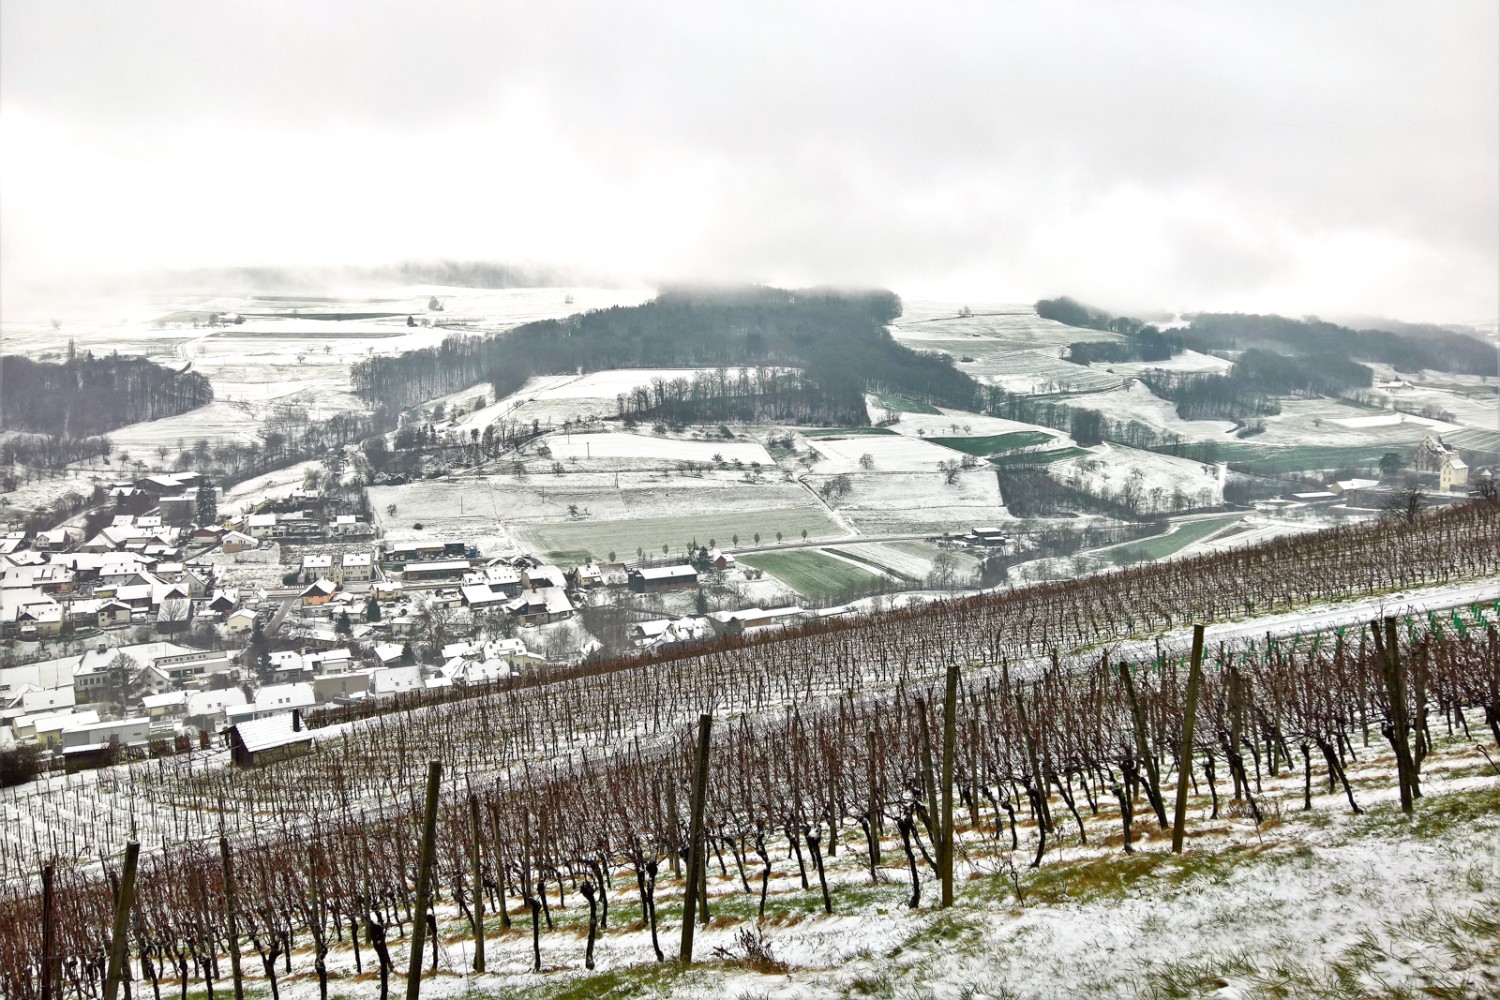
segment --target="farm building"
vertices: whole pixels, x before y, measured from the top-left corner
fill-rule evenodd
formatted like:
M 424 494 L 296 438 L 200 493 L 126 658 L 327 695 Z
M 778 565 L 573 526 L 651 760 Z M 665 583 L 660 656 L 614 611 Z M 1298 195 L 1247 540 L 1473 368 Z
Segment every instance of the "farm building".
M 461 582 L 466 586 L 483 586 L 510 597 L 517 596 L 523 588 L 520 574 L 508 566 L 491 566 L 476 570 L 464 575 Z
M 805 610 L 795 605 L 770 609 L 750 608 L 737 611 L 714 612 L 707 617 L 718 635 L 738 635 L 749 630 L 791 624 L 806 614 Z
M 566 588 L 568 584 L 565 573 L 557 566 L 543 564 L 533 567 L 524 569 L 521 573 L 521 579 L 525 589 L 537 590 L 545 588 Z
M 459 579 L 472 568 L 467 560 L 438 560 L 440 561 L 407 563 L 402 572 L 402 580 L 408 582 Z
M 228 738 L 232 762 L 238 767 L 260 767 L 312 751 L 312 732 L 303 729 L 300 710 L 281 715 L 238 723 L 229 729 Z
M 464 556 L 467 550 L 466 544 L 461 541 L 435 541 L 433 542 L 406 542 L 389 544 L 384 548 L 381 558 L 382 563 L 393 564 L 401 564 L 411 561 L 421 561 L 450 559 Z
M 574 610 L 564 591 L 559 588 L 549 587 L 538 590 L 528 590 L 505 605 L 505 609 L 514 617 L 519 619 L 525 624 L 541 624 L 565 619 L 571 617 Z
M 695 586 L 698 581 L 697 570 L 688 565 L 665 567 L 652 567 L 630 571 L 629 584 L 633 591 L 649 593 L 685 587 Z
M 131 718 L 71 726 L 62 730 L 61 735 L 63 749 L 104 745 L 116 742 L 125 747 L 144 745 L 149 737 L 150 719 L 146 717 Z

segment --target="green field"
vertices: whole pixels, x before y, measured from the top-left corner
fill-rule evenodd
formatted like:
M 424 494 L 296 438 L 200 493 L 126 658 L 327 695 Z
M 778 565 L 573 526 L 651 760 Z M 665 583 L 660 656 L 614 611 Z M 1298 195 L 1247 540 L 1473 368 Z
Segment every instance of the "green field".
M 940 415 L 941 411 L 930 404 L 897 396 L 877 394 L 870 395 L 885 409 L 895 412 L 904 412 L 933 415 Z
M 1063 448 L 1039 452 L 1029 452 L 1013 455 L 997 455 L 989 456 L 994 460 L 1003 460 L 1008 462 L 1032 464 L 1048 465 L 1078 457 L 1093 454 L 1088 449 L 1076 446 L 1070 446 Z
M 818 428 L 804 429 L 799 431 L 804 437 L 813 438 L 834 438 L 850 436 L 893 435 L 897 433 L 889 428 L 883 427 L 852 427 L 848 428 Z
M 1398 444 L 1371 446 L 1280 446 L 1245 443 L 1219 444 L 1218 459 L 1229 463 L 1234 471 L 1260 475 L 1272 475 L 1296 472 L 1330 470 L 1351 467 L 1375 467 L 1386 452 L 1395 451 L 1404 455 L 1411 446 Z
M 1163 534 L 1111 547 L 1095 554 L 1109 564 L 1120 566 L 1163 559 L 1176 553 L 1195 542 L 1208 537 L 1230 524 L 1240 520 L 1242 515 L 1227 516 L 1180 523 L 1176 528 Z
M 852 591 L 867 591 L 877 589 L 886 578 L 813 549 L 797 549 L 784 552 L 757 553 L 740 557 L 738 562 L 764 571 L 800 594 L 813 599 L 823 599 L 837 597 Z
M 589 522 L 585 521 L 512 526 L 512 531 L 524 545 L 560 566 L 576 565 L 591 557 L 596 562 L 606 561 L 611 551 L 621 561 L 634 561 L 638 547 L 649 555 L 662 556 L 662 545 L 669 545 L 669 553 L 685 554 L 690 542 L 705 546 L 712 541 L 723 547 L 730 546 L 732 537 L 737 534 L 741 544 L 752 544 L 755 533 L 759 533 L 763 542 L 773 542 L 778 530 L 788 539 L 799 539 L 804 528 L 811 538 L 839 537 L 845 533 L 821 508 L 810 508 L 780 509 Z
M 1045 444 L 1054 440 L 1054 435 L 1039 431 L 1026 430 L 979 437 L 950 437 L 929 439 L 934 443 L 978 457 L 987 457 L 1005 451 Z

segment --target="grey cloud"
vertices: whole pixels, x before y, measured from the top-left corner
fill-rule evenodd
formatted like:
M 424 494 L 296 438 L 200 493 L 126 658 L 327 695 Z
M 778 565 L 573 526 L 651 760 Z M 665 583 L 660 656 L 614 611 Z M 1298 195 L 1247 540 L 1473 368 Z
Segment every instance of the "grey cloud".
M 325 262 L 432 254 L 569 260 L 660 277 L 790 277 L 948 290 L 984 281 L 972 295 L 1099 291 L 1169 304 L 1241 302 L 1245 308 L 1400 312 L 1413 318 L 1462 319 L 1495 314 L 1500 198 L 1500 8 L 1488 3 L 998 4 L 775 3 L 333 4 L 51 3 L 11 0 L 0 12 L 0 166 L 13 181 L 0 188 L 0 253 L 29 267 Z M 1326 248 L 1360 240 L 1377 258 L 1341 269 Z M 199 224 L 216 216 L 234 221 L 225 233 Z

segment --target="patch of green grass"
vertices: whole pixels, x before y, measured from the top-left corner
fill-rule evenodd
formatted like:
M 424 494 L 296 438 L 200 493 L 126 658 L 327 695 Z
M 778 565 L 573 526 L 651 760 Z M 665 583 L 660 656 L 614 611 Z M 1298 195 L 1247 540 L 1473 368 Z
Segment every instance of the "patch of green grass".
M 836 438 L 850 436 L 894 435 L 898 432 L 886 427 L 850 427 L 848 428 L 818 428 L 802 429 L 798 432 L 809 438 Z
M 687 978 L 698 978 L 711 966 L 701 965 L 689 968 L 670 962 L 630 966 L 604 972 L 588 974 L 564 980 L 552 979 L 544 983 L 518 987 L 501 987 L 497 989 L 473 989 L 464 995 L 491 1000 L 591 1000 L 596 998 L 656 996 L 668 995 Z M 545 965 L 546 953 L 544 949 L 543 956 Z
M 1027 430 L 977 437 L 956 437 L 930 438 L 931 442 L 977 457 L 986 457 L 1011 450 L 1045 444 L 1056 439 L 1053 435 L 1040 431 Z
M 880 586 L 885 577 L 860 568 L 816 550 L 800 549 L 777 553 L 754 553 L 739 557 L 739 562 L 770 574 L 797 592 L 811 598 L 833 597 L 847 592 L 869 590 Z
M 1125 565 L 1161 559 L 1176 553 L 1194 542 L 1208 537 L 1230 524 L 1241 519 L 1241 514 L 1219 518 L 1211 518 L 1180 523 L 1175 529 L 1162 534 L 1119 545 L 1101 551 L 1096 555 L 1113 565 Z
M 1396 445 L 1372 446 L 1280 446 L 1249 443 L 1226 443 L 1219 445 L 1218 458 L 1229 463 L 1231 470 L 1248 474 L 1272 476 L 1295 472 L 1332 470 L 1349 467 L 1374 467 L 1385 453 L 1407 447 Z
M 1424 796 L 1414 801 L 1413 814 L 1409 819 L 1402 814 L 1398 803 L 1383 803 L 1369 808 L 1359 820 L 1357 829 L 1360 834 L 1383 834 L 1399 831 L 1404 834 L 1425 838 L 1439 837 L 1455 827 L 1471 826 L 1480 821 L 1500 814 L 1500 786 L 1490 786 L 1467 792 Z
M 1030 452 L 1003 456 L 1003 461 L 1009 464 L 1021 463 L 1043 465 L 1049 465 L 1074 458 L 1093 454 L 1088 449 L 1076 446 L 1067 447 L 1039 452 Z M 992 456 L 992 459 L 1001 460 L 1002 456 Z
M 893 395 L 871 394 L 880 406 L 887 410 L 894 412 L 905 412 L 932 415 L 940 415 L 941 411 L 936 407 L 927 403 Z

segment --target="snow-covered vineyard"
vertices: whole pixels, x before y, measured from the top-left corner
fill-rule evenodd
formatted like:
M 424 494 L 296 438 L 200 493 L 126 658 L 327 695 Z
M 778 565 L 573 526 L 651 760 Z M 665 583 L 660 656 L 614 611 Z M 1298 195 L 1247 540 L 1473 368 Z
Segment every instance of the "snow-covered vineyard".
M 25 996 L 37 985 L 40 915 L 35 876 L 40 859 L 54 856 L 59 942 L 69 992 L 92 995 L 109 923 L 108 859 L 132 831 L 147 845 L 138 889 L 133 974 L 166 986 L 182 976 L 213 978 L 226 936 L 219 835 L 237 858 L 240 930 L 259 952 L 261 974 L 305 983 L 316 970 L 307 950 L 330 949 L 334 979 L 354 942 L 406 934 L 413 914 L 423 779 L 428 760 L 440 761 L 444 791 L 436 839 L 441 944 L 452 952 L 481 885 L 489 913 L 508 911 L 592 884 L 612 906 L 652 925 L 667 923 L 687 828 L 695 716 L 708 711 L 716 718 L 705 815 L 719 877 L 710 910 L 753 916 L 783 843 L 811 899 L 835 911 L 868 897 L 860 882 L 907 878 L 911 892 L 925 880 L 918 858 L 943 856 L 939 798 L 957 795 L 960 877 L 1055 864 L 1059 847 L 1096 850 L 1099 840 L 1128 839 L 1163 824 L 1192 686 L 1198 690 L 1191 776 L 1214 818 L 1231 807 L 1255 829 L 1310 795 L 1314 776 L 1358 811 L 1362 784 L 1416 791 L 1419 771 L 1441 759 L 1440 742 L 1495 710 L 1497 511 L 1476 503 L 1401 526 L 1373 525 L 1221 555 L 813 628 L 699 655 L 612 669 L 321 731 L 310 753 L 248 772 L 211 757 L 108 770 L 6 801 L 8 897 L 0 907 L 0 983 L 7 996 Z M 1254 585 L 1245 615 L 1308 608 L 1314 627 L 1259 634 L 1260 618 L 1208 645 L 1200 685 L 1190 685 L 1184 630 L 1228 573 Z M 1381 606 L 1324 604 L 1424 584 L 1435 587 L 1429 600 L 1406 592 L 1407 609 L 1378 635 L 1365 624 Z M 1338 595 L 1308 585 L 1299 569 L 1333 561 L 1349 569 Z M 1160 625 L 1119 609 L 1144 606 L 1138 590 L 1173 597 Z M 1400 765 L 1368 771 L 1388 732 Z M 951 667 L 960 679 L 947 712 L 939 679 Z

